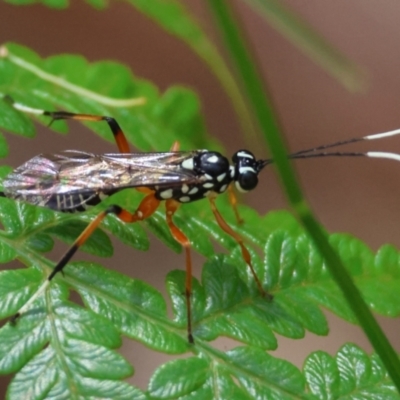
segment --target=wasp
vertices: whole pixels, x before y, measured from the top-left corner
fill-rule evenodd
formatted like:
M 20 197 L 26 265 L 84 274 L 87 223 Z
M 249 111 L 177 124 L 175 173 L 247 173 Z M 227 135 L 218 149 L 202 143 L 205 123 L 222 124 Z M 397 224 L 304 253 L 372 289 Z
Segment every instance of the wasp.
M 231 186 L 244 193 L 256 189 L 258 182 L 258 175 L 266 165 L 273 163 L 273 159 L 259 160 L 248 150 L 239 150 L 232 156 L 232 164 L 219 152 L 207 150 L 179 151 L 177 144 L 168 152 L 132 153 L 124 133 L 116 120 L 112 117 L 73 113 L 65 111 L 47 111 L 31 108 L 14 101 L 8 95 L 4 98 L 16 109 L 28 113 L 47 116 L 53 121 L 69 119 L 83 121 L 104 121 L 108 124 L 120 152 L 100 155 L 73 150 L 65 151 L 55 154 L 42 154 L 33 158 L 11 172 L 4 180 L 2 196 L 63 212 L 84 212 L 88 207 L 97 205 L 105 198 L 127 188 L 134 188 L 145 195 L 136 210 L 132 213 L 115 204 L 110 205 L 93 219 L 57 263 L 45 281 L 39 288 L 11 319 L 12 324 L 30 308 L 32 304 L 46 289 L 54 277 L 63 270 L 76 252 L 86 241 L 108 214 L 113 214 L 123 222 L 132 223 L 142 221 L 151 216 L 158 208 L 161 202 L 165 202 L 167 224 L 174 239 L 185 249 L 186 268 L 185 292 L 187 315 L 187 335 L 189 343 L 194 343 L 191 312 L 192 274 L 192 265 L 189 238 L 174 224 L 173 217 L 181 204 L 204 199 L 208 199 L 215 218 L 220 228 L 233 238 L 241 248 L 242 257 L 248 266 L 262 296 L 272 300 L 272 296 L 265 291 L 253 267 L 250 254 L 241 236 L 229 226 L 217 208 L 215 202 L 217 196 L 227 191 L 238 222 L 240 218 L 236 206 L 236 198 Z M 383 152 L 328 152 L 324 150 L 334 147 L 365 140 L 378 139 L 399 134 L 399 130 L 357 138 L 300 151 L 289 155 L 291 159 L 331 156 L 362 156 L 394 159 L 400 161 L 399 154 Z

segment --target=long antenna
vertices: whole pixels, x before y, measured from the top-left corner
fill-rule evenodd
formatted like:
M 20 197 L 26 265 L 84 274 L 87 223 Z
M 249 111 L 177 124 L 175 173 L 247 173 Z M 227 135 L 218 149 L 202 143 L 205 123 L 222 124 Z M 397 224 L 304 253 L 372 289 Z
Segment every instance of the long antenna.
M 326 152 L 311 154 L 293 154 L 288 157 L 292 159 L 309 158 L 321 157 L 334 156 L 345 156 L 349 157 L 358 156 L 362 156 L 374 158 L 382 158 L 391 159 L 396 161 L 400 161 L 400 154 L 388 152 L 377 152 L 374 151 L 370 152 Z
M 377 140 L 396 135 L 400 134 L 400 129 L 396 129 L 391 131 L 364 136 L 365 137 L 354 138 L 343 141 L 336 142 L 331 144 L 323 145 L 317 147 L 299 151 L 294 153 L 290 155 L 295 155 L 314 152 L 330 148 L 342 146 L 348 144 L 354 143 L 362 141 L 373 140 Z
M 377 140 L 400 134 L 400 129 L 396 129 L 391 131 L 355 138 L 337 142 L 299 151 L 288 155 L 288 158 L 293 159 L 300 159 L 324 157 L 352 157 L 361 156 L 375 158 L 380 158 L 391 159 L 396 161 L 400 161 L 400 154 L 389 152 L 372 151 L 362 152 L 328 152 L 322 151 L 330 148 L 337 147 L 353 143 L 370 140 Z M 259 170 L 268 165 L 274 162 L 274 159 L 259 160 Z

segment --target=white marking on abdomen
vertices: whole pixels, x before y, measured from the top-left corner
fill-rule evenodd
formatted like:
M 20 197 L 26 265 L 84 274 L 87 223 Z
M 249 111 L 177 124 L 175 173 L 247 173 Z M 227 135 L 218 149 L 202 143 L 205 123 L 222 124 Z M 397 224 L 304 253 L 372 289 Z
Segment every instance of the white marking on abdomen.
M 189 186 L 187 184 L 183 184 L 181 188 L 182 193 L 187 193 L 189 190 Z
M 172 198 L 173 194 L 173 190 L 172 189 L 168 189 L 160 193 L 160 197 L 162 197 L 164 199 L 168 199 Z

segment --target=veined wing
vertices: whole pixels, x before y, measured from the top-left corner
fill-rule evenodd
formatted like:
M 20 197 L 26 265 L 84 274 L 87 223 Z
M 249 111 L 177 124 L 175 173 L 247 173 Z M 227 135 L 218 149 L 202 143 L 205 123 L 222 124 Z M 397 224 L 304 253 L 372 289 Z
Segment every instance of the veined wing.
M 90 196 L 91 194 L 113 192 L 119 189 L 131 187 L 173 187 L 184 183 L 191 184 L 199 182 L 199 178 L 194 171 L 182 167 L 182 163 L 196 155 L 198 151 L 182 152 L 111 154 L 98 155 L 77 151 L 65 151 L 55 154 L 44 154 L 36 156 L 19 167 L 9 174 L 3 183 L 6 196 L 27 201 L 33 204 L 45 205 L 52 196 L 60 194 Z

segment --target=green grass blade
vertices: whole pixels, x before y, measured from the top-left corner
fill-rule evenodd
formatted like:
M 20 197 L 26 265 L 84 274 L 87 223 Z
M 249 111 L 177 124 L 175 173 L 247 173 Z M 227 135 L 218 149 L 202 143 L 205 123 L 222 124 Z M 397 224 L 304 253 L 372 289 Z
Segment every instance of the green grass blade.
M 328 267 L 334 279 L 341 289 L 349 305 L 357 316 L 362 327 L 374 348 L 381 358 L 396 386 L 400 391 L 400 363 L 391 345 L 361 297 L 359 292 L 350 277 L 338 256 L 329 244 L 325 233 L 313 215 L 303 196 L 293 170 L 286 156 L 287 152 L 280 134 L 280 130 L 272 110 L 271 103 L 266 94 L 265 86 L 249 53 L 244 40 L 234 16 L 227 3 L 222 0 L 209 0 L 208 2 L 223 35 L 225 42 L 237 69 L 258 121 L 265 135 L 273 157 L 275 161 L 289 201 L 326 261 Z
M 326 40 L 305 21 L 299 17 L 299 15 L 292 12 L 281 2 L 276 0 L 245 0 L 250 6 L 258 12 L 275 29 L 311 59 L 340 83 L 348 90 L 354 92 L 363 90 L 366 85 L 366 77 L 363 70 Z

